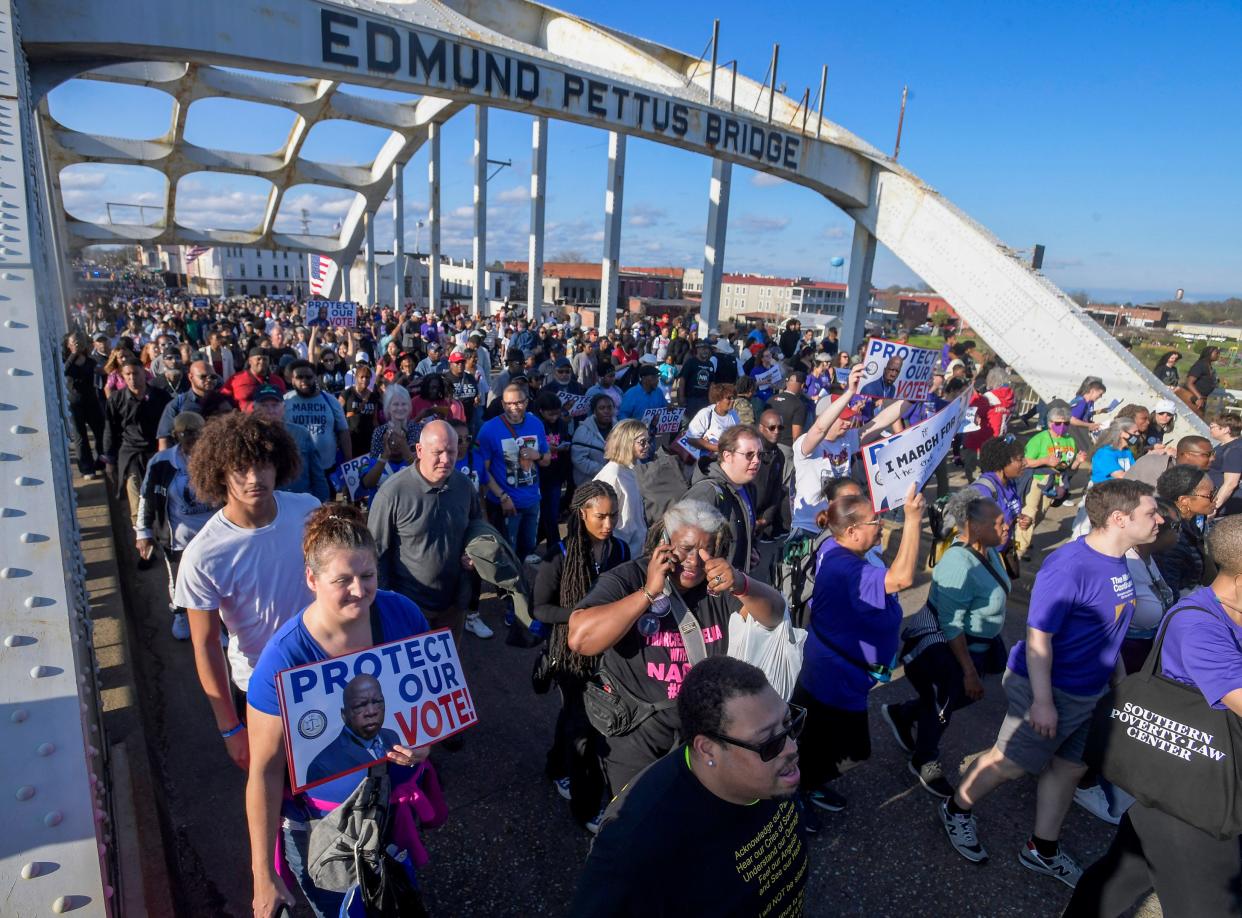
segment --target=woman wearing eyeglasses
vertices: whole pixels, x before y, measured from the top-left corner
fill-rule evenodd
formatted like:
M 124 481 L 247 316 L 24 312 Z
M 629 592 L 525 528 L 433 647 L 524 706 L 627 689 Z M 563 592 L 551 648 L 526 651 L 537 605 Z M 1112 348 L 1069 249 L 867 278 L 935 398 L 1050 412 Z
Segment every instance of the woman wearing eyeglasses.
M 568 648 L 584 656 L 602 655 L 597 683 L 602 700 L 612 702 L 612 722 L 605 720 L 601 709 L 592 714 L 592 722 L 603 735 L 601 758 L 612 795 L 619 793 L 641 770 L 675 747 L 679 719 L 673 705 L 684 680 L 700 651 L 709 658 L 727 653 L 729 615 L 737 611 L 772 629 L 782 620 L 783 600 L 778 592 L 738 571 L 729 562 L 728 528 L 723 516 L 705 503 L 684 499 L 665 513 L 662 524 L 649 538 L 646 555 L 606 571 L 569 618 Z M 677 621 L 683 621 L 693 646 L 688 650 Z M 687 615 L 694 616 L 701 643 L 693 637 L 696 628 Z
M 1206 470 L 1187 465 L 1174 465 L 1161 475 L 1157 482 L 1157 493 L 1160 498 L 1173 504 L 1178 512 L 1178 540 L 1172 548 L 1155 556 L 1156 563 L 1166 582 L 1177 596 L 1183 596 L 1211 582 L 1216 576 L 1215 566 L 1206 552 L 1204 540 L 1204 519 L 1214 511 L 1215 489 Z
M 676 704 L 685 741 L 646 771 L 612 803 L 582 873 L 568 914 L 580 916 L 727 915 L 803 915 L 808 857 L 793 799 L 798 783 L 798 740 L 807 712 L 783 702 L 757 667 L 720 655 L 697 665 L 687 676 Z
M 898 648 L 902 610 L 896 594 L 914 584 L 925 500 L 912 483 L 906 494 L 901 542 L 890 569 L 870 563 L 866 555 L 880 540 L 882 523 L 866 497 L 841 495 L 827 505 L 826 518 L 832 537 L 820 549 L 802 670 L 792 701 L 808 708 L 808 729 L 801 746 L 802 790 L 808 803 L 833 813 L 844 808 L 847 800 L 827 784 L 871 755 L 867 697 L 874 684 L 889 681 Z

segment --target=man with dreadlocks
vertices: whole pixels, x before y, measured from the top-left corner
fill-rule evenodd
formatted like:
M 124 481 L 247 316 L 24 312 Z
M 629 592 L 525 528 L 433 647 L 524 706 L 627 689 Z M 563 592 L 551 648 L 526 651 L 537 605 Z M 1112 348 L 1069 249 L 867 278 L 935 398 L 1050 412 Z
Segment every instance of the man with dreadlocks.
M 557 720 L 553 745 L 548 754 L 546 767 L 560 794 L 569 801 L 572 814 L 594 835 L 608 800 L 603 798 L 604 782 L 599 762 L 598 734 L 587 718 L 583 700 L 584 683 L 595 674 L 599 658 L 583 656 L 568 647 L 568 623 L 572 611 L 594 586 L 600 575 L 632 557 L 628 544 L 613 535 L 617 517 L 618 497 L 611 484 L 596 480 L 584 482 L 574 491 L 565 539 L 547 561 L 540 565 L 533 593 L 534 617 L 552 626 L 544 654 L 544 674 L 554 680 L 561 692 L 562 707 Z

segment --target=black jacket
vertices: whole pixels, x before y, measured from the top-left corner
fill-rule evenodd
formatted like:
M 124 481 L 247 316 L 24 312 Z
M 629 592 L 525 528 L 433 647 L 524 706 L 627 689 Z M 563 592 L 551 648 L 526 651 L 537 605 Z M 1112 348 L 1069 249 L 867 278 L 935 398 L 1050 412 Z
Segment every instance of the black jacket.
M 128 476 L 135 474 L 141 477 L 149 460 L 158 450 L 157 434 L 164 409 L 171 398 L 167 392 L 148 386 L 144 398 L 138 399 L 126 388 L 114 393 L 109 399 L 105 415 L 104 454 L 116 462 L 118 487 L 123 491 L 123 483 Z
M 732 534 L 731 564 L 738 570 L 747 573 L 751 567 L 751 552 L 754 539 L 754 519 L 751 507 L 756 509 L 754 485 L 735 486 L 725 477 L 717 461 L 713 462 L 704 478 L 693 484 L 684 498 L 698 500 L 715 507 L 725 518 Z

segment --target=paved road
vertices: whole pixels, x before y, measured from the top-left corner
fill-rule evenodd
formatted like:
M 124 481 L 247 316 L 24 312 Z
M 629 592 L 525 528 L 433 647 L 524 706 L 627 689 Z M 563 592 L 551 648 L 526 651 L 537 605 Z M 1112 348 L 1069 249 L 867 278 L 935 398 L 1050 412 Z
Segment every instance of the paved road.
M 552 696 L 534 696 L 528 682 L 535 652 L 505 646 L 499 636 L 485 643 L 467 635 L 463 655 L 480 718 L 461 751 L 434 754 L 451 810 L 449 823 L 426 838 L 433 860 L 424 873 L 427 904 L 437 917 L 564 915 L 589 841 L 543 774 L 544 755 L 558 707 Z M 847 811 L 826 817 L 824 832 L 812 842 L 807 915 L 1050 916 L 1059 914 L 1070 894 L 1059 882 L 1029 874 L 1015 859 L 1033 819 L 1035 781 L 1026 779 L 1002 788 L 978 808 L 982 840 L 993 856 L 986 866 L 971 865 L 951 851 L 936 818 L 934 800 L 919 787 L 874 707 L 913 695 L 901 677 L 872 693 L 874 758 L 840 779 L 837 786 L 850 799 Z M 137 651 L 139 690 L 158 790 L 155 802 L 167 834 L 166 851 L 150 850 L 150 858 L 166 857 L 176 892 L 175 914 L 183 916 L 249 916 L 249 856 L 243 814 L 243 776 L 226 757 L 196 678 L 190 646 L 169 637 L 163 570 L 135 571 L 132 546 L 118 546 Z M 944 762 L 950 774 L 990 744 L 1005 710 L 998 677 L 989 679 L 984 701 L 958 714 L 944 744 Z M 1104 850 L 1114 830 L 1074 806 L 1063 833 L 1068 848 L 1088 863 Z M 1027 573 L 1015 595 L 1005 636 L 1012 643 L 1024 628 Z M 902 597 L 907 614 L 917 609 L 926 593 L 926 575 L 919 586 Z M 1062 536 L 1047 522 L 1035 544 L 1042 550 Z M 494 602 L 484 602 L 484 618 L 499 630 L 499 613 Z M 1138 914 L 1159 917 L 1159 907 L 1151 904 Z M 1068 530 L 1067 511 L 1060 511 L 1062 529 Z

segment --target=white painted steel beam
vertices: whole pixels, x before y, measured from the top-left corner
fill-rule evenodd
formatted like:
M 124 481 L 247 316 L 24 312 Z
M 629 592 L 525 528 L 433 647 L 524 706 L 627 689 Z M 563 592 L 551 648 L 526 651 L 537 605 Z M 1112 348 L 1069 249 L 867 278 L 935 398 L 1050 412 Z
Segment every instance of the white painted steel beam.
M 544 117 L 536 117 L 532 126 L 532 162 L 530 184 L 531 211 L 529 237 L 527 303 L 527 317 L 532 322 L 540 322 L 542 309 L 547 167 L 548 119 Z
M 374 228 L 374 215 L 368 211 L 364 216 L 366 265 L 366 287 L 365 294 L 367 304 L 374 304 L 378 302 L 378 287 L 376 273 Z
M 842 314 L 842 325 L 839 336 L 839 345 L 842 350 L 853 354 L 865 335 L 865 322 L 871 297 L 873 268 L 876 252 L 876 239 L 866 227 L 856 223 L 854 228 L 847 279 L 846 299 Z
M 712 172 L 709 185 L 708 213 L 703 271 L 703 286 L 700 310 L 700 335 L 705 337 L 708 332 L 718 330 L 721 286 L 724 261 L 731 183 L 732 164 L 717 159 L 712 162 Z
M 3 795 L 5 846 L 0 855 L 0 915 L 31 916 L 68 912 L 95 917 L 113 914 L 115 850 L 110 825 L 108 745 L 101 729 L 98 677 L 68 451 L 69 435 L 60 349 L 67 304 L 58 297 L 58 256 L 50 213 L 45 210 L 47 165 L 39 148 L 26 61 L 19 44 L 21 25 L 10 0 L 0 0 L 0 216 L 4 237 L 0 260 L 0 415 L 5 430 L 0 449 L 0 629 L 4 637 L 0 658 L 0 789 Z
M 606 189 L 603 252 L 601 269 L 600 306 L 600 330 L 602 334 L 610 334 L 615 326 L 618 306 L 620 246 L 621 240 L 626 144 L 626 135 L 610 131 L 608 147 L 607 185 Z
M 486 106 L 480 105 L 475 108 L 473 211 L 473 258 L 472 315 L 480 316 L 488 299 L 486 285 L 487 174 L 488 166 L 488 110 Z
M 429 235 L 428 284 L 428 305 L 430 312 L 439 313 L 441 309 L 441 161 L 440 125 L 433 123 L 428 126 L 428 190 L 429 198 L 428 225 Z
M 404 304 L 404 207 L 403 184 L 403 164 L 393 164 L 392 171 L 394 237 L 393 242 L 393 298 L 392 305 L 394 309 L 401 309 Z

